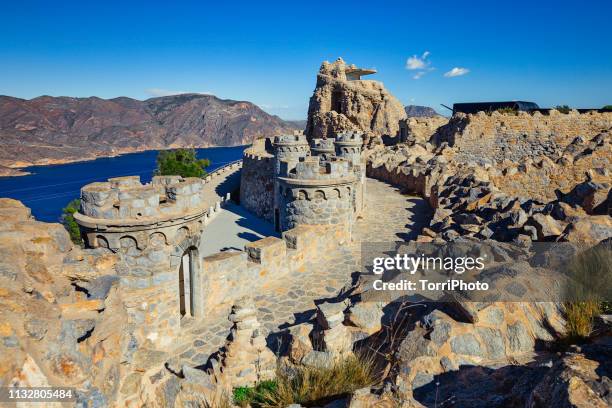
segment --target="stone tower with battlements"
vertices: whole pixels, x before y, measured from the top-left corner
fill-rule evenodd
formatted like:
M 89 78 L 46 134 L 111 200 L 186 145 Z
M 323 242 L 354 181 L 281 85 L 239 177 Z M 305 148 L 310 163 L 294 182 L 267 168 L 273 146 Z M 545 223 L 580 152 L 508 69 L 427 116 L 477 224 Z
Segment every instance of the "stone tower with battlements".
M 81 209 L 75 216 L 87 246 L 93 248 L 106 248 L 118 254 L 120 259 L 117 270 L 122 288 L 128 294 L 126 306 L 130 325 L 133 329 L 134 343 L 149 342 L 160 350 L 170 347 L 177 337 L 183 321 L 203 316 L 203 303 L 206 295 L 201 270 L 200 245 L 204 227 L 220 209 L 222 201 L 208 203 L 204 194 L 205 180 L 197 178 L 183 178 L 179 176 L 155 176 L 150 184 L 142 184 L 138 176 L 110 178 L 107 182 L 90 183 L 81 189 Z
M 280 162 L 282 161 L 297 162 L 302 157 L 304 157 L 310 153 L 309 145 L 305 136 L 301 134 L 297 134 L 293 135 L 284 135 L 275 137 L 273 145 L 274 147 L 274 153 L 276 160 L 276 172 L 280 172 Z
M 351 164 L 347 160 L 335 158 L 324 160 L 318 156 L 310 156 L 302 158 L 293 166 L 287 162 L 281 162 L 281 169 L 277 179 L 277 208 L 280 219 L 280 230 L 284 231 L 293 228 L 298 225 L 312 225 L 343 224 L 350 228 L 353 220 L 353 200 L 355 184 L 355 176 Z
M 303 135 L 287 135 L 279 136 L 246 150 L 241 183 L 241 201 L 246 208 L 253 213 L 266 215 L 266 219 L 273 222 L 277 231 L 285 231 L 299 225 L 316 225 L 345 224 L 349 232 L 355 218 L 363 210 L 365 189 L 365 167 L 362 156 L 363 134 L 356 132 L 338 133 L 337 138 L 315 139 L 310 147 Z M 269 182 L 271 178 L 273 182 L 273 188 L 253 188 Z M 273 212 L 267 212 L 271 208 Z

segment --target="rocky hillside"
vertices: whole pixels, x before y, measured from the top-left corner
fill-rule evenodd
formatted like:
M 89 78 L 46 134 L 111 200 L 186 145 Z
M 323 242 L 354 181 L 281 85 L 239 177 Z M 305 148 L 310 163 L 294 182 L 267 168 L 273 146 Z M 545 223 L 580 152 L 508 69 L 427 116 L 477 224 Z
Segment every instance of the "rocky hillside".
M 46 164 L 66 162 L 144 150 L 179 147 L 231 146 L 250 143 L 254 138 L 289 132 L 298 129 L 295 125 L 268 114 L 252 103 L 243 101 L 223 100 L 211 95 L 193 94 L 185 94 L 150 99 L 143 101 L 123 97 L 107 100 L 95 97 L 81 98 L 43 96 L 29 100 L 0 95 L 0 166 L 19 167 L 35 164 Z

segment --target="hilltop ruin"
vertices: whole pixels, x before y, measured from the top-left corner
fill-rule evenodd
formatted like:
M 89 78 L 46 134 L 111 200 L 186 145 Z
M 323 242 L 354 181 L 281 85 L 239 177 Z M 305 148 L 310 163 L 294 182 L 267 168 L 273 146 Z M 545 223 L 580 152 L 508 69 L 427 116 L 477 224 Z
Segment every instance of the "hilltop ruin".
M 37 222 L 21 203 L 0 199 L 0 352 L 0 386 L 74 386 L 77 407 L 166 407 L 204 404 L 242 387 L 308 367 L 318 370 L 364 350 L 377 350 L 374 359 L 383 376 L 376 385 L 329 398 L 342 406 L 433 406 L 432 395 L 472 406 L 570 406 L 607 406 L 610 402 L 610 323 L 602 317 L 592 344 L 553 354 L 567 328 L 561 300 L 552 296 L 560 283 L 558 257 L 545 257 L 535 249 L 541 243 L 552 244 L 556 254 L 575 256 L 587 246 L 606 245 L 612 237 L 610 178 L 612 113 L 500 113 L 405 119 L 404 107 L 377 82 L 361 79 L 374 71 L 347 65 L 341 59 L 321 66 L 310 107 L 307 132 L 260 138 L 245 150 L 243 160 L 220 168 L 203 179 L 162 176 L 145 185 L 134 175 L 82 186 L 80 211 L 75 216 L 85 238 L 85 249 L 73 245 L 60 225 Z M 498 297 L 484 299 L 451 293 L 420 301 L 377 298 L 369 282 L 363 249 L 376 242 L 439 245 L 489 246 L 493 261 L 483 273 Z M 203 256 L 212 230 L 224 212 L 231 211 L 236 199 L 250 214 L 239 222 L 268 222 L 276 232 L 262 239 L 244 238 L 246 245 Z M 536 301 L 526 301 L 526 294 L 539 296 Z M 234 194 L 221 193 L 221 185 Z

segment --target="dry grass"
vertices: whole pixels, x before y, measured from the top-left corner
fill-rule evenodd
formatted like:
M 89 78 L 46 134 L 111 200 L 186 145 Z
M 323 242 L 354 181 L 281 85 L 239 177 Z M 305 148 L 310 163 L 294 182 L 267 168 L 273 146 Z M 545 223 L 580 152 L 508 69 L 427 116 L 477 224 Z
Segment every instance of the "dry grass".
M 568 302 L 565 306 L 565 311 L 567 322 L 566 328 L 567 330 L 567 336 L 571 339 L 583 339 L 588 337 L 591 335 L 593 328 L 593 321 L 595 317 L 601 313 L 598 301 L 585 301 L 583 302 Z
M 603 308 L 612 297 L 611 281 L 612 277 L 612 248 L 608 245 L 601 245 L 584 251 L 571 262 L 568 267 L 568 274 L 571 282 L 566 291 L 565 313 L 567 321 L 567 331 L 566 336 L 568 340 L 582 340 L 590 336 L 593 330 L 593 324 L 595 317 L 602 313 Z
M 291 375 L 279 373 L 276 389 L 265 395 L 265 401 L 260 407 L 285 407 L 291 404 L 300 404 L 308 406 L 321 405 L 332 400 L 352 393 L 358 389 L 377 383 L 374 359 L 350 355 L 334 363 L 333 367 L 325 368 L 301 367 Z

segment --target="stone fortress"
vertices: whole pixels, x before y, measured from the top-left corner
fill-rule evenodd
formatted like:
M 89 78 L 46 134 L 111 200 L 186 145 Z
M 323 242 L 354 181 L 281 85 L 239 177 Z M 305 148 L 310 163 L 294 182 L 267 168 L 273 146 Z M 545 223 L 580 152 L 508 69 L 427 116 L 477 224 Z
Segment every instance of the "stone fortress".
M 273 377 L 277 362 L 316 367 L 356 348 L 360 342 L 379 348 L 378 340 L 390 331 L 383 324 L 393 305 L 360 301 L 362 287 L 352 279 L 360 269 L 360 242 L 404 240 L 441 243 L 458 239 L 493 239 L 503 242 L 559 241 L 594 244 L 612 236 L 609 212 L 612 113 L 529 115 L 524 114 L 458 115 L 452 118 L 408 120 L 401 105 L 379 82 L 360 78 L 374 72 L 347 65 L 341 59 L 321 65 L 304 134 L 281 135 L 255 140 L 240 161 L 215 170 L 204 179 L 162 176 L 145 185 L 134 175 L 86 185 L 81 189 L 81 210 L 76 214 L 87 248 L 72 247 L 61 225 L 37 223 L 22 204 L 0 201 L 2 224 L 0 246 L 13 265 L 0 260 L 0 299 L 10 312 L 0 323 L 0 349 L 8 361 L 0 366 L 0 379 L 29 386 L 72 385 L 79 389 L 78 407 L 198 406 L 200 396 L 213 394 L 219 388 L 248 386 Z M 409 406 L 419 407 L 432 394 L 427 387 L 466 366 L 494 370 L 509 361 L 526 372 L 527 383 L 546 384 L 546 378 L 522 364 L 540 341 L 550 341 L 563 332 L 563 321 L 553 304 L 457 301 L 450 306 L 460 317 L 445 309 L 410 310 L 410 329 L 393 346 L 398 365 L 390 369 L 389 383 Z M 255 218 L 272 224 L 277 233 L 258 240 L 246 239 L 244 247 L 203 256 L 212 227 L 231 209 L 235 200 Z M 503 275 L 521 276 L 526 270 L 501 247 Z M 542 385 L 538 390 L 523 386 L 519 390 L 542 402 L 557 396 Z M 440 382 L 452 394 L 474 389 L 473 384 L 459 385 L 453 379 Z M 367 390 L 359 394 L 368 401 L 349 406 L 376 406 L 379 396 Z M 281 336 L 289 354 L 280 359 L 270 351 Z M 586 357 L 581 376 L 591 383 L 598 381 Z M 583 382 L 570 389 L 580 397 L 598 388 Z M 555 360 L 551 378 L 561 378 L 559 358 Z M 528 192 L 533 199 L 518 196 L 517 191 Z M 478 381 L 496 381 L 494 374 Z M 551 185 L 562 190 L 555 198 Z M 528 398 L 519 393 L 508 398 Z M 506 389 L 498 385 L 482 389 Z
M 135 337 L 163 349 L 171 347 L 185 332 L 180 328 L 207 317 L 209 309 L 223 307 L 228 311 L 233 302 L 253 287 L 243 285 L 246 280 L 255 287 L 269 285 L 296 264 L 314 253 L 304 242 L 313 236 L 298 227 L 320 227 L 338 231 L 339 242 L 350 240 L 352 224 L 363 209 L 365 189 L 365 165 L 362 158 L 362 134 L 354 132 L 338 134 L 335 140 L 316 140 L 312 153 L 304 134 L 277 136 L 261 140 L 245 152 L 245 160 L 217 170 L 203 179 L 174 176 L 155 176 L 149 184 L 142 185 L 138 176 L 126 176 L 88 184 L 81 189 L 81 210 L 74 216 L 82 230 L 87 247 L 108 249 L 120 257 L 119 271 L 121 288 L 133 296 L 134 303 L 126 305 L 128 317 L 135 330 Z M 206 227 L 222 209 L 230 198 L 229 193 L 220 197 L 210 186 L 217 179 L 223 180 L 233 172 L 240 172 L 241 200 L 244 207 L 255 214 L 268 214 L 266 218 L 274 222 L 276 231 L 283 233 L 283 239 L 272 237 L 247 244 L 244 251 L 230 251 L 202 258 L 202 248 Z M 260 191 L 267 187 L 258 181 L 270 177 L 272 192 L 261 196 Z M 321 144 L 329 148 L 325 151 L 316 150 Z M 156 319 L 149 317 L 154 310 Z

